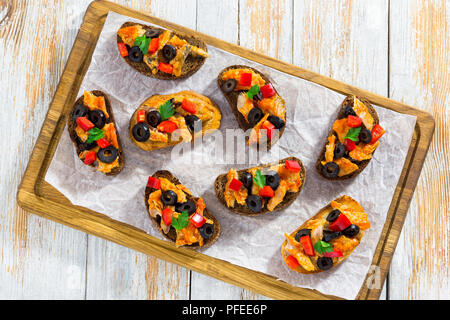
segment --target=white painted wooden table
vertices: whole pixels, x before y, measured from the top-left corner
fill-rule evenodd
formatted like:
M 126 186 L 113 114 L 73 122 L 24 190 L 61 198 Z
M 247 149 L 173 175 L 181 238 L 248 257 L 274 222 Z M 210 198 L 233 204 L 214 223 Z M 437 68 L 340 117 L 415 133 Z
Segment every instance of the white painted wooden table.
M 436 118 L 436 131 L 394 258 L 382 298 L 397 299 L 450 299 L 450 253 L 449 248 L 450 152 L 450 102 L 450 1 L 396 0 L 224 0 L 220 1 L 210 0 L 116 0 L 121 4 L 240 45 L 431 112 Z M 16 204 L 16 191 L 85 12 L 90 0 L 19 0 L 15 1 L 1 0 L 0 5 L 0 86 L 1 115 L 0 130 L 2 151 L 0 160 L 0 299 L 264 299 L 262 296 L 145 255 L 25 212 Z

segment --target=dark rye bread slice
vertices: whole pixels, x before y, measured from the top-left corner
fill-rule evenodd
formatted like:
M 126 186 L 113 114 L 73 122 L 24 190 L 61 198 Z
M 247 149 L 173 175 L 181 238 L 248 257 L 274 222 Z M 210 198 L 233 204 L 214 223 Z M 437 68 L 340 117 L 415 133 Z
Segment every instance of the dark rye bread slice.
M 147 76 L 163 80 L 170 80 L 187 78 L 199 70 L 206 60 L 206 57 L 194 56 L 191 54 L 189 54 L 186 59 L 182 68 L 180 77 L 175 76 L 158 70 L 157 74 L 153 74 L 150 68 L 146 65 L 144 61 L 140 62 L 134 62 L 127 56 L 122 58 L 133 68 L 143 74 Z M 199 48 L 207 52 L 207 47 L 204 41 L 197 37 L 196 36 L 192 36 L 177 32 L 171 30 L 172 34 L 176 35 L 181 39 L 186 40 L 190 44 Z M 164 31 L 166 30 L 161 28 L 150 26 L 144 25 L 139 23 L 131 22 L 125 22 L 119 29 L 135 25 L 140 25 L 146 30 L 156 29 L 157 30 Z M 120 36 L 117 34 L 117 43 L 123 42 Z M 161 61 L 162 55 L 158 53 Z M 168 62 L 163 60 L 162 60 L 162 62 Z
M 249 129 L 253 128 L 245 119 L 243 115 L 239 111 L 237 108 L 237 104 L 238 98 L 242 91 L 233 91 L 229 93 L 225 93 L 222 89 L 222 86 L 225 81 L 222 78 L 223 74 L 229 70 L 234 69 L 250 69 L 261 76 L 263 80 L 267 83 L 272 83 L 267 76 L 255 69 L 251 67 L 243 65 L 234 65 L 226 68 L 222 70 L 218 76 L 217 81 L 218 81 L 218 85 L 220 89 L 226 98 L 237 120 L 240 127 L 245 131 Z M 278 139 L 272 139 L 268 145 L 268 149 L 278 141 L 281 137 L 286 127 L 286 124 L 280 131 L 279 129 L 279 134 Z M 279 94 L 275 87 L 272 85 L 275 91 L 280 97 L 284 104 L 284 100 Z M 287 124 L 287 111 L 286 114 L 286 119 L 285 123 Z
M 325 156 L 326 146 L 328 142 L 327 138 L 333 134 L 334 130 L 331 128 L 328 134 L 322 149 L 316 162 L 316 168 L 320 175 L 329 180 L 333 180 L 333 181 L 350 179 L 358 175 L 367 166 L 371 159 L 361 161 L 357 161 L 349 158 L 353 163 L 357 164 L 359 168 L 355 171 L 350 174 L 341 177 L 331 178 L 326 177 L 322 172 L 322 166 L 321 162 L 325 160 Z M 362 98 L 356 97 L 360 101 L 365 104 L 370 114 L 374 120 L 374 126 L 379 124 L 379 118 L 377 113 L 373 107 L 368 100 Z M 353 96 L 350 95 L 345 98 L 342 104 L 338 115 L 336 119 L 337 120 L 345 118 L 344 111 L 346 106 L 353 106 Z
M 300 187 L 298 192 L 287 192 L 282 202 L 275 207 L 273 211 L 269 211 L 266 206 L 267 202 L 266 203 L 261 211 L 256 213 L 249 209 L 247 206 L 241 205 L 236 202 L 233 208 L 228 207 L 224 196 L 225 186 L 227 182 L 227 173 L 219 175 L 216 179 L 214 186 L 216 195 L 220 202 L 228 209 L 235 213 L 247 216 L 255 216 L 284 209 L 291 205 L 298 196 L 302 190 L 305 184 L 306 178 L 306 172 L 305 168 L 302 163 L 298 158 L 294 157 L 288 157 L 278 161 L 267 164 L 259 165 L 256 167 L 261 168 L 268 168 L 274 165 L 283 163 L 287 160 L 293 160 L 297 161 L 300 165 L 301 169 L 300 176 L 302 183 Z M 239 179 L 242 179 L 243 175 L 248 169 L 237 170 Z
M 221 231 L 221 227 L 219 222 L 211 212 L 205 207 L 203 215 L 214 222 L 214 233 L 212 237 L 208 239 L 204 240 L 204 244 L 200 247 L 198 243 L 195 243 L 191 245 L 185 245 L 182 247 L 194 249 L 206 248 L 213 244 L 217 240 L 219 236 Z M 149 196 L 152 190 L 150 187 L 146 187 L 145 192 L 145 204 L 148 215 L 151 220 L 155 226 L 161 233 L 165 238 L 174 243 L 175 243 L 177 236 L 175 228 L 171 227 L 168 233 L 166 234 L 162 231 L 160 225 L 161 217 L 152 218 L 149 211 L 149 206 L 148 202 Z M 152 176 L 156 178 L 165 178 L 175 184 L 182 184 L 170 171 L 164 170 L 160 170 L 155 172 Z M 199 198 L 192 196 L 186 193 L 186 199 L 196 202 Z
M 313 219 L 317 219 L 322 216 L 326 215 L 333 210 L 330 203 L 328 205 L 319 210 L 315 215 L 303 223 L 303 224 L 290 234 L 290 236 L 294 236 L 300 230 L 304 228 L 307 222 Z M 304 274 L 310 274 L 323 272 L 323 270 L 308 271 L 299 265 L 294 271 Z M 352 252 L 347 253 L 343 258 L 336 262 L 333 258 L 333 268 L 347 259 L 351 254 L 357 246 L 351 251 Z M 287 244 L 287 240 L 285 239 L 281 247 L 281 254 L 284 261 L 289 254 L 285 252 L 285 248 Z M 364 231 L 361 231 L 355 236 L 360 242 L 364 234 Z M 347 197 L 355 201 L 357 201 L 348 196 L 345 195 L 333 200 L 338 202 L 343 199 Z
M 111 170 L 111 172 L 104 174 L 112 176 L 116 175 L 121 172 L 125 164 L 125 158 L 122 147 L 121 141 L 119 135 L 118 129 L 114 119 L 114 116 L 110 101 L 106 94 L 99 90 L 94 90 L 89 91 L 96 96 L 103 96 L 105 100 L 106 109 L 108 113 L 109 117 L 106 121 L 106 124 L 113 122 L 115 127 L 118 143 L 118 156 L 119 166 Z M 70 137 L 75 146 L 77 155 L 84 151 L 82 141 L 78 137 L 75 131 L 76 126 L 76 122 L 72 121 L 72 114 L 75 107 L 79 104 L 83 104 L 84 99 L 84 95 L 77 99 L 70 111 L 67 121 L 67 126 Z M 90 164 L 91 168 L 96 166 L 94 164 Z

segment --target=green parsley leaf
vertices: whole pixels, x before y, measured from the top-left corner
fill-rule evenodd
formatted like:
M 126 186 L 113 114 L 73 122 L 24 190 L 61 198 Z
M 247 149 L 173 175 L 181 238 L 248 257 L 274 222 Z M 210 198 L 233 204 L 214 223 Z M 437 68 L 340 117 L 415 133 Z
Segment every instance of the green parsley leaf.
M 100 129 L 96 127 L 95 127 L 88 131 L 88 133 L 89 135 L 87 140 L 86 143 L 89 144 L 93 142 L 103 138 L 104 136 L 104 132 Z
M 260 91 L 260 87 L 257 85 L 255 85 L 251 87 L 247 93 L 247 95 L 249 99 L 253 99 L 254 95 L 257 95 Z
M 149 45 L 151 41 L 151 38 L 147 38 L 144 34 L 143 36 L 137 37 L 135 40 L 134 46 L 139 46 L 140 49 L 143 54 L 145 55 L 148 53 Z
M 174 111 L 173 104 L 172 105 L 173 100 L 171 99 L 167 101 L 159 107 L 159 112 L 161 116 L 161 120 L 163 121 L 173 116 L 174 115 Z
M 347 133 L 347 134 L 344 139 L 348 139 L 353 141 L 357 141 L 361 130 L 361 127 L 357 127 L 359 128 L 351 128 Z
M 176 230 L 180 230 L 188 226 L 189 222 L 189 216 L 187 211 L 183 211 L 178 217 L 178 219 L 174 217 L 173 216 L 171 224 Z
M 266 179 L 265 175 L 263 175 L 260 169 L 258 169 L 255 174 L 254 179 L 253 177 L 253 182 L 257 184 L 260 188 L 262 188 L 264 187 L 266 183 Z
M 314 249 L 317 253 L 322 254 L 328 252 L 333 252 L 333 248 L 331 244 L 327 242 L 323 241 L 320 240 L 314 244 Z

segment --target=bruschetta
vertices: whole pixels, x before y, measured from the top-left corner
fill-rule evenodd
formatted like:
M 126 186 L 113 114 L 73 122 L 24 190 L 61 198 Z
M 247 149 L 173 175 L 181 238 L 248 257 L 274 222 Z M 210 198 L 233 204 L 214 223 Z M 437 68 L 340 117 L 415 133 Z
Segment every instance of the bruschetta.
M 281 247 L 281 254 L 284 261 L 289 268 L 297 272 L 306 274 L 317 273 L 328 270 L 341 263 L 350 256 L 353 251 L 360 243 L 365 231 L 370 228 L 370 223 L 366 214 L 360 204 L 352 198 L 348 196 L 343 196 L 335 200 L 321 210 L 314 216 L 290 234 L 285 234 L 286 238 Z
M 194 36 L 190 36 L 169 30 L 132 22 L 125 22 L 120 28 L 117 33 L 117 44 L 120 54 L 126 63 L 139 72 L 147 76 L 159 79 L 168 80 L 179 79 L 188 77 L 198 71 L 208 57 L 206 44 L 200 39 Z
M 202 198 L 196 197 L 175 177 L 168 171 L 158 171 L 148 178 L 148 180 L 145 191 L 145 204 L 150 218 L 154 224 L 167 239 L 174 243 L 178 247 L 183 246 L 195 249 L 208 247 L 218 239 L 220 232 L 220 225 L 217 219 L 211 214 Z
M 297 198 L 305 183 L 306 176 L 305 169 L 301 161 L 294 157 L 289 157 L 281 160 L 275 163 L 261 165 L 248 169 L 238 171 L 232 168 L 227 174 L 223 174 L 218 176 L 215 181 L 215 193 L 220 202 L 233 212 L 244 215 L 251 216 L 263 214 L 269 212 L 281 210 L 289 206 Z
M 284 101 L 267 77 L 256 69 L 247 66 L 239 65 L 235 65 L 226 68 L 219 73 L 218 80 L 218 85 L 225 96 L 241 128 L 245 131 L 251 129 L 247 142 L 250 145 L 256 144 L 259 145 L 263 140 L 270 148 L 281 137 L 284 131 L 286 123 L 286 106 Z
M 150 151 L 167 147 L 183 142 L 189 142 L 198 137 L 207 133 L 211 133 L 220 128 L 221 120 L 221 113 L 219 107 L 211 100 L 207 97 L 192 91 L 182 91 L 177 93 L 164 95 L 153 95 L 141 104 L 132 116 L 129 123 L 129 132 L 131 140 L 140 148 L 146 151 Z
M 86 164 L 107 175 L 115 175 L 122 171 L 125 164 L 125 158 L 122 149 L 120 138 L 114 121 L 114 117 L 110 101 L 106 94 L 98 90 L 84 91 L 84 95 L 78 98 L 70 111 L 70 115 L 67 120 L 67 126 L 70 137 L 74 144 L 78 158 Z
M 377 113 L 368 101 L 354 96 L 348 96 L 342 103 L 337 119 L 334 122 L 324 145 L 316 163 L 316 167 L 319 173 L 325 178 L 331 180 L 342 180 L 352 178 L 358 175 L 367 166 L 380 143 L 379 138 L 386 132 L 379 124 L 379 119 Z

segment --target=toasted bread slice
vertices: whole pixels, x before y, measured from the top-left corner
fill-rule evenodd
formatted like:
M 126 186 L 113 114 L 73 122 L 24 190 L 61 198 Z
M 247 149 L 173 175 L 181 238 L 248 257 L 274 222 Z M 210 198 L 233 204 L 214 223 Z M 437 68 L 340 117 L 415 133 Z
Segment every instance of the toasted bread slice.
M 325 141 L 322 149 L 316 162 L 316 168 L 320 175 L 327 179 L 336 181 L 350 179 L 356 176 L 363 171 L 366 166 L 367 166 L 371 159 L 359 161 L 352 159 L 348 156 L 344 156 L 350 161 L 358 166 L 358 169 L 346 175 L 334 177 L 327 177 L 322 171 L 323 166 L 321 162 L 325 160 L 326 147 L 329 141 Z M 367 107 L 368 112 L 373 119 L 373 124 L 374 126 L 379 124 L 379 119 L 378 115 L 376 111 L 370 103 L 370 102 L 363 98 L 355 97 L 360 101 Z M 341 106 L 336 120 L 339 120 L 345 118 L 344 110 L 348 106 L 353 107 L 354 96 L 347 96 L 344 100 Z M 327 138 L 334 134 L 336 135 L 336 132 L 331 128 L 327 136 Z M 371 153 L 373 157 L 373 155 L 376 150 Z
M 118 166 L 114 168 L 109 172 L 105 173 L 107 175 L 116 175 L 121 172 L 125 164 L 125 158 L 122 147 L 121 141 L 119 135 L 118 129 L 115 123 L 114 116 L 110 101 L 106 94 L 99 90 L 92 90 L 91 93 L 98 97 L 100 96 L 104 97 L 107 112 L 109 116 L 106 121 L 106 124 L 113 123 L 114 125 L 117 138 L 118 146 L 117 150 L 118 152 Z M 88 149 L 85 148 L 86 144 L 81 141 L 75 131 L 77 124 L 72 118 L 73 111 L 77 105 L 84 105 L 84 96 L 80 96 L 76 101 L 70 111 L 67 121 L 67 126 L 70 137 L 75 146 L 77 155 L 80 155 L 80 153 Z M 95 163 L 88 165 L 95 168 Z M 80 158 L 81 162 L 84 160 Z
M 198 242 L 191 245 L 184 245 L 183 247 L 194 249 L 204 248 L 208 247 L 214 243 L 218 238 L 221 231 L 221 227 L 219 222 L 211 212 L 206 208 L 205 208 L 203 212 L 204 217 L 213 221 L 214 228 L 214 232 L 212 236 L 208 239 L 204 239 L 204 243 L 201 247 Z M 177 237 L 177 233 L 174 227 L 170 227 L 170 231 L 166 234 L 163 232 L 160 225 L 161 221 L 161 216 L 157 215 L 156 218 L 153 218 L 150 213 L 148 200 L 152 190 L 148 185 L 145 190 L 145 203 L 148 215 L 157 229 L 158 229 L 165 238 L 174 243 L 176 242 Z M 151 176 L 159 179 L 164 178 L 177 185 L 181 183 L 172 173 L 166 170 L 161 170 L 156 172 Z M 185 192 L 187 200 L 190 200 L 196 202 L 199 198 L 189 194 Z
M 248 216 L 254 216 L 261 215 L 266 213 L 271 212 L 267 207 L 267 200 L 260 212 L 254 212 L 246 205 L 240 205 L 236 200 L 232 208 L 228 207 L 225 198 L 225 189 L 227 182 L 227 173 L 218 176 L 215 180 L 214 186 L 216 195 L 220 202 L 226 207 L 234 213 L 243 215 Z M 289 157 L 278 161 L 267 164 L 263 164 L 252 168 L 269 168 L 274 165 L 283 164 L 287 160 L 293 160 L 298 162 L 301 168 L 300 173 L 301 184 L 297 192 L 293 192 L 287 191 L 283 199 L 272 211 L 278 211 L 286 208 L 291 205 L 301 192 L 306 181 L 306 171 L 302 163 L 298 158 L 294 157 Z M 243 169 L 237 171 L 240 181 L 244 173 L 248 171 L 250 168 L 248 169 Z
M 206 57 L 196 56 L 189 54 L 184 62 L 180 76 L 176 76 L 172 74 L 166 73 L 159 70 L 154 74 L 144 61 L 140 62 L 135 62 L 130 59 L 129 56 L 123 57 L 126 63 L 139 72 L 147 76 L 163 80 L 170 80 L 187 78 L 197 72 L 207 59 Z M 188 35 L 173 31 L 171 31 L 173 35 L 175 35 L 181 39 L 186 40 L 189 44 L 197 47 L 207 52 L 207 47 L 204 41 L 197 37 Z M 145 31 L 155 29 L 161 31 L 165 31 L 165 29 L 141 24 L 133 22 L 125 22 L 119 29 L 136 25 L 140 25 Z M 117 44 L 123 42 L 120 36 L 117 34 Z M 160 62 L 166 62 L 165 60 Z
M 241 93 L 246 90 L 232 91 L 228 93 L 223 91 L 222 86 L 225 81 L 222 79 L 225 72 L 234 69 L 249 69 L 258 74 L 259 74 L 266 84 L 271 83 L 268 77 L 259 71 L 251 67 L 242 65 L 234 65 L 226 68 L 222 70 L 218 76 L 217 81 L 220 89 L 226 98 L 231 108 L 240 127 L 245 131 L 249 129 L 253 128 L 238 109 L 237 107 L 238 103 L 238 98 Z M 276 143 L 281 137 L 286 127 L 287 119 L 287 112 L 286 114 L 285 125 L 279 130 L 279 134 L 277 138 L 270 140 L 267 144 L 268 149 Z M 285 103 L 279 94 L 275 87 L 273 86 L 276 93 L 281 99 L 284 105 Z
M 206 134 L 209 134 L 220 128 L 222 116 L 218 105 L 209 98 L 205 96 L 192 91 L 183 91 L 172 94 L 162 95 L 155 94 L 142 103 L 136 111 L 135 111 L 130 119 L 129 128 L 129 135 L 131 140 L 135 144 L 142 150 L 149 151 L 173 146 L 184 141 L 183 136 L 168 134 L 168 141 L 152 141 L 150 137 L 145 141 L 141 142 L 136 140 L 133 134 L 133 128 L 137 123 L 137 114 L 139 110 L 145 110 L 146 115 L 150 109 L 151 110 L 157 108 L 168 100 L 173 99 L 179 102 L 186 99 L 196 104 L 196 107 L 207 108 L 210 118 L 200 119 L 202 122 L 202 130 L 195 133 L 195 134 L 188 129 L 190 136 L 187 136 L 192 140 Z M 180 116 L 191 115 L 178 107 L 174 108 L 184 113 Z M 158 130 L 149 125 L 146 116 L 145 123 L 151 130 Z M 197 112 L 199 116 L 201 115 Z
M 296 233 L 300 230 L 308 227 L 308 222 L 315 219 L 321 219 L 325 220 L 328 215 L 334 208 L 329 204 L 323 208 L 315 215 L 304 223 L 290 234 L 291 237 L 295 237 Z M 364 234 L 365 230 L 360 229 L 359 233 L 355 236 L 353 238 L 358 240 L 358 244 L 351 249 L 344 252 L 342 257 L 332 258 L 333 264 L 331 268 L 332 269 L 339 264 L 349 257 L 354 250 L 359 244 Z M 324 272 L 317 267 L 317 251 L 315 256 L 306 259 L 311 259 L 312 264 L 316 268 L 313 270 L 306 270 L 301 264 L 294 269 L 290 269 L 299 273 L 306 274 L 310 274 Z M 345 195 L 333 200 L 336 202 L 346 202 L 351 203 L 364 213 L 364 211 L 357 201 L 350 197 Z M 281 247 L 281 253 L 282 257 L 285 262 L 289 254 L 286 250 L 286 246 L 288 245 L 288 241 L 289 240 L 285 239 Z M 312 229 L 311 233 L 315 232 Z M 342 238 L 346 236 L 341 235 Z M 370 225 L 371 224 L 367 222 Z

